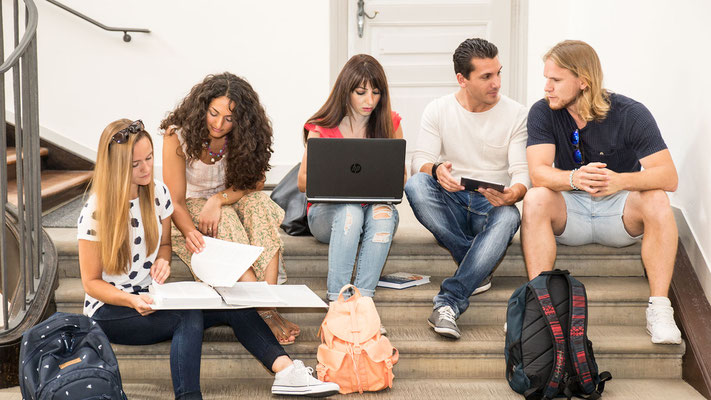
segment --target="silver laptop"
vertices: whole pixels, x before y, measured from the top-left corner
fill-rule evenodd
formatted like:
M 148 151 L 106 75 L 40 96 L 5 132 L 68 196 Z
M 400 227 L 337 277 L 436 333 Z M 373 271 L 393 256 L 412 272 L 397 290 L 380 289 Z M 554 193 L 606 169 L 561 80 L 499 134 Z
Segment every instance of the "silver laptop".
M 406 143 L 404 139 L 347 139 L 313 138 L 308 140 L 306 197 L 309 202 L 352 203 L 387 203 L 396 204 L 402 202 L 404 180 Z

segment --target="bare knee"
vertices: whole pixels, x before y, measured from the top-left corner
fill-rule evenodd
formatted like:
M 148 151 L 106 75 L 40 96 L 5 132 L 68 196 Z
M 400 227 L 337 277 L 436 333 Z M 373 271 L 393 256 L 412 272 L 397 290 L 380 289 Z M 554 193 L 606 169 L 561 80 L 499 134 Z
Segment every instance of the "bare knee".
M 640 210 L 642 214 L 642 218 L 646 221 L 666 221 L 672 213 L 670 202 L 667 194 L 662 190 L 651 190 L 649 191 L 639 192 L 639 198 Z
M 556 202 L 556 196 L 561 196 L 548 188 L 540 187 L 535 187 L 528 190 L 523 201 L 523 219 L 539 218 L 542 217 L 550 216 L 550 210 Z
M 373 211 L 373 219 L 377 220 L 384 219 L 391 219 L 393 215 L 393 206 L 385 204 L 379 204 L 374 206 Z

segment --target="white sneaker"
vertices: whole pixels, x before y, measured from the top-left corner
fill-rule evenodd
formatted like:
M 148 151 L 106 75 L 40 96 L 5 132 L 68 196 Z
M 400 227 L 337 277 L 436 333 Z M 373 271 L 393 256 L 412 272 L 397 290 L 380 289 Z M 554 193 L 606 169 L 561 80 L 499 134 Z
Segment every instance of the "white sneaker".
M 681 344 L 681 333 L 676 324 L 673 317 L 674 312 L 668 299 L 667 300 L 668 304 L 650 304 L 646 310 L 647 327 L 647 331 L 651 336 L 652 343 L 659 344 Z
M 279 395 L 290 395 L 316 397 L 324 397 L 337 394 L 340 388 L 338 384 L 330 382 L 323 382 L 313 377 L 313 368 L 304 366 L 303 362 L 299 360 L 294 360 L 292 365 L 275 374 L 275 378 L 271 390 L 272 394 Z

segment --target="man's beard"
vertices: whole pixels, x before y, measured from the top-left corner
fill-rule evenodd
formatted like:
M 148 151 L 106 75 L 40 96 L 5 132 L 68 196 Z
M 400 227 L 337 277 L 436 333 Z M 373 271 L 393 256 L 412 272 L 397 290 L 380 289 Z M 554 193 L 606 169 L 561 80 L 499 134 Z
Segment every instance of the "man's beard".
M 582 90 L 580 93 L 569 101 L 564 104 L 560 106 L 552 106 L 548 98 L 549 97 L 545 97 L 546 101 L 551 109 L 553 110 L 557 110 L 566 109 L 577 102 L 578 98 L 583 94 Z

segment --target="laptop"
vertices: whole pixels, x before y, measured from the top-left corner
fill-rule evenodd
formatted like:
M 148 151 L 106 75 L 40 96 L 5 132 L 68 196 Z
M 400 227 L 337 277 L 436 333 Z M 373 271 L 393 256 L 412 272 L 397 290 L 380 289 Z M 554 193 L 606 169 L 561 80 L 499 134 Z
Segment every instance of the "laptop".
M 313 138 L 308 140 L 306 197 L 309 202 L 346 203 L 385 203 L 396 204 L 402 202 L 404 180 L 406 141 L 402 139 L 347 139 Z

